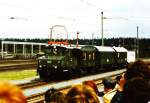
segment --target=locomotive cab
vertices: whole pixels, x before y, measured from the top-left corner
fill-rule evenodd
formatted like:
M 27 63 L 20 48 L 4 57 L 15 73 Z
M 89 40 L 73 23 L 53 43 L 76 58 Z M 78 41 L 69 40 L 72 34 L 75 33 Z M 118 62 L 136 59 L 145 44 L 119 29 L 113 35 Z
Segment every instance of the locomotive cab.
M 49 46 L 45 48 L 45 52 L 44 50 L 45 55 L 39 58 L 38 59 L 38 66 L 37 70 L 41 78 L 45 78 L 44 79 L 48 77 L 49 78 L 50 76 L 50 78 L 57 75 L 63 74 L 64 72 L 68 73 L 66 72 L 71 72 L 77 70 L 75 69 L 79 66 L 80 60 L 79 58 L 81 57 L 80 53 L 81 54 L 79 49 L 70 47 L 62 46 L 49 45 Z
M 42 56 L 38 58 L 38 66 L 37 71 L 39 74 L 41 78 L 45 78 L 46 76 L 46 78 L 52 76 L 52 74 L 57 73 L 55 72 L 60 72 L 61 70 L 61 68 L 60 68 L 63 64 L 63 60 L 65 56 L 64 57 L 66 49 L 67 48 L 55 45 L 49 45 L 45 47 L 44 51 L 44 55 L 42 55 Z

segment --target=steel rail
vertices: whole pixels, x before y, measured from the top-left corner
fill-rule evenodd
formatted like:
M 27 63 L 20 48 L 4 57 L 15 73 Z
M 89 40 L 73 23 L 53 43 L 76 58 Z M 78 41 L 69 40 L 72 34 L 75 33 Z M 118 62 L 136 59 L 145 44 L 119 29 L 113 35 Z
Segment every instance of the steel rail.
M 60 91 L 67 91 L 71 86 L 75 84 L 79 84 L 86 80 L 90 80 L 94 80 L 97 85 L 101 87 L 102 85 L 102 79 L 106 77 L 113 77 L 119 75 L 126 70 L 124 68 L 123 70 L 119 70 L 107 73 L 97 74 L 93 76 L 90 76 L 80 78 L 66 81 L 64 81 L 64 85 L 59 82 L 60 83 L 53 83 L 45 86 L 47 86 L 46 88 L 54 87 Z M 42 103 L 44 100 L 44 92 L 45 94 L 44 87 L 40 87 L 36 88 L 35 86 L 35 88 L 27 90 L 24 91 L 24 92 L 27 97 L 27 99 L 28 103 L 35 103 L 37 102 L 40 103 L 38 102 Z M 43 90 L 44 91 L 37 92 L 38 93 L 33 93 L 31 92 L 37 90 L 35 89 Z M 30 95 L 25 93 L 31 93 Z M 92 77 L 92 79 L 90 78 Z M 74 80 L 74 84 L 73 82 Z

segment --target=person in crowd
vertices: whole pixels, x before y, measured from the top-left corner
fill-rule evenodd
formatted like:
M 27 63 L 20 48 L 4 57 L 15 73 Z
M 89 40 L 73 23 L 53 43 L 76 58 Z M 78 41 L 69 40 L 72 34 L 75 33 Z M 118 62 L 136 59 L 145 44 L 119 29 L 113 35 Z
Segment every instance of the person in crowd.
M 119 75 L 114 79 L 116 80 L 116 84 L 115 89 L 119 88 L 119 82 L 122 76 L 122 74 L 125 72 L 121 73 L 121 75 Z
M 85 81 L 81 84 L 89 86 L 94 90 L 97 95 L 100 102 L 103 103 L 103 97 L 102 99 L 99 95 L 100 93 L 97 86 L 93 80 L 89 80 Z
M 123 93 L 124 95 L 123 89 L 126 81 L 124 77 L 125 73 L 122 73 L 119 83 L 119 86 L 118 86 L 115 94 L 112 98 L 110 102 L 111 103 L 123 103 Z
M 61 92 L 56 90 L 57 89 L 51 88 L 49 89 L 45 92 L 45 102 L 48 103 L 65 103 L 65 94 Z
M 150 69 L 148 63 L 145 62 L 141 60 L 137 60 L 136 62 L 132 63 L 129 64 L 127 70 L 125 74 L 125 79 L 128 80 L 134 77 L 142 77 L 143 79 L 148 81 L 150 78 Z
M 105 103 L 110 103 L 111 100 L 114 95 L 115 95 L 116 91 L 114 88 L 115 88 L 116 84 L 116 80 L 111 78 L 104 78 L 102 82 L 104 86 L 104 90 L 103 95 L 104 93 L 103 98 Z
M 99 94 L 99 90 L 98 90 L 97 86 L 93 80 L 88 80 L 86 81 L 85 81 L 81 84 L 86 85 L 87 85 L 94 89 L 95 93 L 98 95 Z
M 76 85 L 71 88 L 66 95 L 66 103 L 100 103 L 99 99 L 98 98 L 98 97 L 95 92 L 90 86 L 84 85 L 78 84 L 80 85 Z
M 123 73 L 121 78 L 119 82 L 119 87 L 116 93 L 113 97 L 111 101 L 111 103 L 125 103 L 126 100 L 124 99 L 128 99 L 125 97 L 129 94 L 128 93 L 132 91 L 134 95 L 141 95 L 141 96 L 141 98 L 138 98 L 137 97 L 137 101 L 143 100 L 145 99 L 141 99 L 144 98 L 142 95 L 146 95 L 147 93 L 150 94 L 150 92 L 148 91 L 143 92 L 145 87 L 146 86 L 142 86 L 142 88 L 140 83 L 138 84 L 136 84 L 137 80 L 139 83 L 139 81 L 143 81 L 142 82 L 147 84 L 148 88 L 150 85 L 150 69 L 148 64 L 141 60 L 138 60 L 134 62 L 129 64 L 125 73 Z M 140 90 L 133 90 L 133 87 L 137 87 L 138 86 L 141 88 L 136 88 Z M 131 80 L 135 78 L 140 78 L 142 79 L 137 79 L 135 83 L 135 80 L 133 81 Z M 141 101 L 141 103 L 145 102 L 146 101 Z M 140 94 L 143 93 L 145 94 Z M 128 88 L 129 87 L 131 88 Z
M 148 100 L 150 103 L 150 84 L 147 83 L 149 82 L 146 82 L 143 78 L 139 77 L 134 77 L 136 78 L 129 79 L 126 83 L 124 87 L 124 103 L 148 103 Z
M 116 84 L 116 80 L 111 78 L 104 78 L 102 82 L 102 83 L 104 86 L 104 94 L 105 94 L 111 91 L 115 88 Z
M 21 89 L 17 86 L 7 81 L 1 81 L 0 84 L 0 103 L 27 103 L 26 97 L 24 95 Z
M 52 94 L 57 90 L 53 88 L 51 88 L 49 89 L 45 92 L 45 102 L 48 103 L 50 102 L 50 95 Z

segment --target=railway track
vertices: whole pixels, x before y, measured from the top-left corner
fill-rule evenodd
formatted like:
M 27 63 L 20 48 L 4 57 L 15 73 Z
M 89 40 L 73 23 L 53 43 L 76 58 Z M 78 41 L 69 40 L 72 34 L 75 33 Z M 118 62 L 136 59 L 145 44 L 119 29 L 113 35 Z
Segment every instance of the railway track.
M 0 60 L 0 65 L 3 64 L 11 64 L 20 63 L 31 62 L 35 62 L 37 60 L 33 59 L 28 59 L 16 60 L 12 59 L 14 60 L 10 60 L 4 59 L 6 60 Z
M 12 70 L 24 70 L 36 68 L 37 65 L 35 60 L 4 60 L 0 61 L 0 72 Z
M 44 93 L 38 93 L 27 97 L 27 99 L 28 103 L 44 103 L 44 95 L 45 91 Z M 71 87 L 71 85 L 67 85 L 69 86 L 62 87 L 57 89 L 57 90 L 62 92 L 66 94 L 67 92 Z M 98 87 L 99 88 L 103 88 L 102 79 L 103 78 L 96 80 L 94 80 L 96 84 Z
M 35 63 L 31 63 L 29 64 L 22 64 L 10 65 L 0 66 L 0 72 L 12 70 L 24 70 L 31 69 L 32 67 L 32 69 L 36 67 L 36 64 Z
M 49 83 L 45 82 L 41 82 L 37 83 L 39 82 L 33 82 L 35 83 L 30 83 L 21 85 L 17 85 L 19 86 L 24 90 L 33 89 L 40 88 L 41 87 L 50 85 L 54 83 L 54 82 Z M 42 93 L 38 93 L 27 97 L 27 99 L 28 103 L 44 103 L 44 92 L 40 92 Z M 64 87 L 58 88 L 58 91 L 60 91 L 64 93 L 68 93 L 66 92 L 70 89 L 71 85 L 69 85 Z M 100 80 L 95 80 L 96 85 L 98 85 L 98 87 L 102 87 L 102 79 L 98 79 Z M 55 82 L 56 84 L 58 83 L 56 82 Z
M 50 84 L 48 82 L 34 81 L 35 82 L 31 82 L 24 84 L 18 84 L 19 87 L 24 90 L 26 89 L 38 87 Z

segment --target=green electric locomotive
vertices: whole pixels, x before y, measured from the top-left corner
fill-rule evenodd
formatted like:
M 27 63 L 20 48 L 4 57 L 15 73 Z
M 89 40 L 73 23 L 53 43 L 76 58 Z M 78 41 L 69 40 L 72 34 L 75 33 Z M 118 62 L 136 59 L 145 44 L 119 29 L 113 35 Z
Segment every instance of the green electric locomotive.
M 90 45 L 77 47 L 72 47 L 61 45 L 56 45 L 52 44 L 54 45 L 49 45 L 45 48 L 44 53 L 36 60 L 38 60 L 38 64 L 37 71 L 40 77 L 40 78 L 47 79 L 55 78 L 56 76 L 60 76 L 66 74 L 64 73 L 73 74 L 79 74 L 77 75 L 83 74 L 80 72 L 91 73 L 99 71 L 104 70 L 106 71 L 111 69 L 122 68 L 126 66 L 127 64 L 127 51 L 125 48 L 121 47 L 117 47 L 99 46 L 94 46 Z

